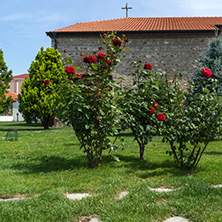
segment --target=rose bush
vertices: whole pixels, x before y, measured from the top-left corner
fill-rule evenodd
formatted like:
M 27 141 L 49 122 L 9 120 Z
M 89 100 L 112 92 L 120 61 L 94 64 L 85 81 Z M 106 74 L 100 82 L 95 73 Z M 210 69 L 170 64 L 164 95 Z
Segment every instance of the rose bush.
M 125 126 L 129 127 L 132 131 L 133 135 L 139 146 L 140 152 L 140 159 L 144 159 L 145 146 L 151 141 L 153 136 L 156 135 L 156 129 L 158 116 L 156 113 L 157 106 L 157 102 L 155 102 L 157 98 L 155 94 L 151 92 L 155 91 L 153 89 L 158 90 L 158 83 L 153 77 L 153 72 L 147 71 L 145 67 L 151 67 L 151 65 L 147 66 L 147 63 L 143 66 L 141 59 L 137 65 L 137 62 L 133 62 L 132 70 L 136 70 L 129 75 L 133 78 L 133 87 L 126 87 L 120 96 L 119 102 L 124 114 L 124 118 Z M 163 122 L 163 116 L 162 119 Z
M 109 150 L 108 154 L 117 148 L 115 144 L 117 138 L 119 134 L 119 120 L 123 114 L 117 105 L 118 97 L 117 90 L 119 89 L 119 85 L 113 81 L 111 73 L 120 60 L 119 59 L 120 54 L 125 51 L 125 41 L 117 36 L 113 33 L 105 33 L 101 35 L 103 47 L 99 47 L 100 53 L 94 52 L 94 56 L 90 55 L 83 56 L 83 61 L 85 65 L 85 74 L 74 74 L 78 78 L 67 77 L 69 78 L 64 77 L 57 88 L 57 93 L 61 96 L 61 100 L 57 102 L 60 106 L 58 110 L 58 114 L 61 119 L 72 126 L 75 133 L 81 144 L 81 147 L 87 155 L 89 167 L 100 166 L 102 159 L 102 154 L 104 150 Z M 114 142 L 110 140 L 111 136 L 115 136 Z M 66 71 L 70 74 L 70 69 Z M 70 64 L 70 60 L 66 61 Z M 75 66 L 75 70 L 79 69 Z
M 171 150 L 166 152 L 173 155 L 176 165 L 181 168 L 191 169 L 197 166 L 209 142 L 216 137 L 221 129 L 221 123 L 222 106 L 221 99 L 216 92 L 211 92 L 206 88 L 202 88 L 200 92 L 194 93 L 195 83 L 191 82 L 189 84 L 189 91 L 185 92 L 180 89 L 180 83 L 175 79 L 169 82 L 166 76 L 166 81 L 168 85 L 168 101 L 165 107 L 165 112 L 166 118 L 162 127 L 163 142 L 169 142 Z

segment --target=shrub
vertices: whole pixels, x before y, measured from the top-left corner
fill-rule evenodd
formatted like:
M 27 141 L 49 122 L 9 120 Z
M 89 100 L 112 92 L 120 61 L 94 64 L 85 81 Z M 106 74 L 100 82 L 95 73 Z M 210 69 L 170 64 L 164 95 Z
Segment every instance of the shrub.
M 121 98 L 119 102 L 124 114 L 124 119 L 125 125 L 131 129 L 133 133 L 134 137 L 138 144 L 140 149 L 140 159 L 144 159 L 144 155 L 145 147 L 152 139 L 152 138 L 156 133 L 157 119 L 162 122 L 165 114 L 159 113 L 158 103 L 156 102 L 157 96 L 154 92 L 158 92 L 158 83 L 153 76 L 153 73 L 150 71 L 152 68 L 151 64 L 146 63 L 143 65 L 141 59 L 137 65 L 137 62 L 133 62 L 133 70 L 136 70 L 130 74 L 133 78 L 133 86 L 126 87 L 124 91 L 119 98 Z
M 119 56 L 125 49 L 126 38 L 124 36 L 121 38 L 117 37 L 114 33 L 101 34 L 103 47 L 99 47 L 100 53 L 94 52 L 94 55 L 87 55 L 82 58 L 85 64 L 86 72 L 83 74 L 77 74 L 78 67 L 70 68 L 70 64 L 69 68 L 65 68 L 69 78 L 63 78 L 57 89 L 57 93 L 62 97 L 58 102 L 59 108 L 59 117 L 72 126 L 74 131 L 81 144 L 81 147 L 87 155 L 89 167 L 100 166 L 102 158 L 102 151 L 108 149 L 109 153 L 116 148 L 115 144 L 119 131 L 119 120 L 122 114 L 121 110 L 117 107 L 118 95 L 116 92 L 119 88 L 118 84 L 113 81 L 111 72 L 115 66 L 115 65 L 119 63 Z M 114 141 L 111 141 L 110 136 L 115 136 Z M 65 60 L 70 63 L 70 60 Z
M 211 92 L 207 87 L 202 87 L 200 92 L 193 92 L 197 84 L 190 82 L 190 92 L 183 92 L 180 88 L 178 81 L 175 80 L 171 83 L 168 82 L 168 104 L 165 109 L 166 118 L 162 129 L 163 137 L 163 142 L 169 142 L 172 151 L 166 151 L 171 155 L 173 155 L 176 165 L 181 168 L 191 169 L 197 166 L 209 142 L 216 137 L 221 129 L 221 120 L 222 108 L 221 97 L 217 95 L 217 92 Z
M 38 53 L 35 59 L 28 70 L 30 74 L 28 79 L 27 77 L 21 88 L 21 95 L 19 95 L 19 99 L 20 103 L 19 110 L 23 115 L 27 122 L 31 122 L 33 116 L 40 118 L 42 121 L 45 129 L 48 129 L 55 115 L 55 113 L 52 109 L 55 101 L 59 99 L 57 94 L 54 89 L 61 79 L 65 74 L 62 63 L 61 56 L 55 49 L 51 48 L 47 48 L 45 51 L 43 47 Z

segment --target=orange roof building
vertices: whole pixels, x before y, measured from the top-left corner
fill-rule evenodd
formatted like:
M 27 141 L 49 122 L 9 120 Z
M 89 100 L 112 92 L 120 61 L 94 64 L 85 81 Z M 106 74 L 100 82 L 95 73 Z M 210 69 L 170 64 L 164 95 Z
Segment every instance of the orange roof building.
M 91 22 L 83 22 L 53 31 L 48 33 L 50 35 L 53 33 L 61 34 L 62 33 L 70 33 L 75 34 L 73 33 L 96 32 L 105 32 L 109 31 L 122 32 L 165 32 L 173 32 L 177 31 L 182 32 L 213 32 L 217 30 L 222 24 L 222 17 L 167 17 L 163 18 L 159 17 L 153 18 L 123 18 L 108 20 L 97 21 Z
M 9 91 L 10 92 L 5 93 L 6 98 L 8 98 L 10 95 L 12 98 L 13 103 L 14 102 L 18 101 L 18 94 L 14 93 Z
M 29 76 L 29 74 L 23 74 L 19 75 L 13 76 L 13 78 L 11 82 L 10 83 L 10 87 L 9 91 L 16 94 L 20 94 L 21 92 L 21 87 L 26 78 L 30 77 Z
M 188 79 L 194 71 L 193 66 L 199 66 L 198 60 L 200 53 L 206 52 L 212 39 L 216 37 L 221 37 L 222 23 L 222 17 L 168 17 L 146 18 L 136 18 L 130 17 L 128 18 L 122 18 L 107 20 L 87 22 L 82 22 L 56 30 L 45 33 L 52 39 L 52 47 L 58 49 L 62 54 L 65 48 L 69 56 L 70 56 L 74 63 L 79 64 L 82 58 L 79 53 L 87 55 L 97 51 L 100 44 L 100 36 L 101 32 L 115 31 L 118 35 L 125 34 L 130 42 L 128 46 L 129 50 L 122 56 L 121 61 L 122 63 L 116 67 L 117 75 L 123 76 L 131 72 L 130 65 L 133 61 L 141 59 L 145 62 L 152 64 L 154 72 L 158 71 L 170 73 L 182 73 Z

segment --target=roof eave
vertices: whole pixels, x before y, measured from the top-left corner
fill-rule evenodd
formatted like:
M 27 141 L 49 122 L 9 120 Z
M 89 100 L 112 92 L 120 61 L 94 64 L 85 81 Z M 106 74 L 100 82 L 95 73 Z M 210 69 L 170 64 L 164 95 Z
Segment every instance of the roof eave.
M 143 35 L 168 34 L 174 34 L 172 35 L 179 34 L 201 34 L 199 35 L 208 34 L 214 34 L 215 30 L 157 30 L 147 31 L 140 30 L 136 31 L 114 31 L 118 34 L 138 34 Z M 101 34 L 103 32 L 101 31 L 90 31 L 92 32 L 86 31 L 73 32 L 71 31 L 66 32 L 62 31 L 54 31 L 52 32 L 46 32 L 46 35 L 50 37 L 51 38 L 53 38 L 61 36 L 83 36 L 81 35 L 88 36 L 97 36 Z

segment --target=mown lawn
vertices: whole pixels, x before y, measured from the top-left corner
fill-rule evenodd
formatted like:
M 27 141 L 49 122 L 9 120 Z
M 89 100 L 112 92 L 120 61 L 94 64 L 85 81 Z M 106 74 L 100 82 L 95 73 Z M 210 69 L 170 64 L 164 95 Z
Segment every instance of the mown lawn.
M 99 217 L 103 222 L 110 221 L 116 222 L 123 221 L 143 222 L 162 221 L 172 216 L 182 216 L 192 221 L 222 221 L 222 188 L 211 188 L 212 184 L 222 184 L 222 142 L 218 137 L 218 140 L 210 143 L 197 168 L 191 172 L 175 168 L 173 158 L 165 154 L 169 146 L 162 143 L 160 137 L 156 137 L 152 143 L 148 144 L 145 153 L 146 161 L 139 160 L 139 149 L 130 132 L 123 133 L 125 144 L 124 150 L 120 149 L 114 154 L 119 157 L 120 162 L 116 162 L 110 157 L 106 158 L 105 152 L 101 168 L 88 169 L 86 156 L 79 148 L 79 143 L 70 127 L 52 128 L 46 131 L 39 125 L 28 125 L 18 122 L 0 122 L 0 198 L 26 197 L 26 199 L 15 201 L 0 202 L 0 221 L 10 222 L 19 221 L 88 221 L 94 217 Z M 93 195 L 80 201 L 66 199 L 66 193 L 88 193 Z M 19 141 L 4 141 L 8 129 L 18 129 Z M 148 189 L 152 187 L 181 188 L 169 193 L 157 193 Z M 121 191 L 128 191 L 129 195 L 118 201 L 118 197 Z

